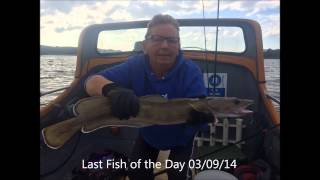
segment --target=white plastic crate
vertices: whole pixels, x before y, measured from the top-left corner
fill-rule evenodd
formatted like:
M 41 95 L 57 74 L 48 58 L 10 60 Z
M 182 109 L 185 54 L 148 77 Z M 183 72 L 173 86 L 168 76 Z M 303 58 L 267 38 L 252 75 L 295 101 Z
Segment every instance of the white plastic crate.
M 235 123 L 230 123 L 230 119 L 224 118 L 226 119 L 218 120 L 218 122 L 214 125 L 213 123 L 209 123 L 209 136 L 205 137 L 205 133 L 200 131 L 196 137 L 195 136 L 195 141 L 198 147 L 203 146 L 204 142 L 209 142 L 209 146 L 214 146 L 216 142 L 222 143 L 223 147 L 229 144 L 230 143 L 234 143 L 241 140 L 242 136 L 243 128 L 245 128 L 245 126 L 243 123 L 243 119 L 239 118 L 235 119 Z M 229 136 L 229 132 L 230 128 L 235 128 L 235 138 L 231 139 Z M 216 131 L 220 126 L 222 129 L 222 138 L 217 137 L 216 135 Z M 245 143 L 244 142 L 237 144 L 238 147 L 242 147 L 240 145 Z

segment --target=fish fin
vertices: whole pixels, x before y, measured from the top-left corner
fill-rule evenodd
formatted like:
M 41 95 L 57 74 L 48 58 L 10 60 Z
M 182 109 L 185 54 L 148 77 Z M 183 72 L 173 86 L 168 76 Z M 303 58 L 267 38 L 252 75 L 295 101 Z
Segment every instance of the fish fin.
M 147 96 L 143 96 L 139 98 L 141 102 L 142 101 L 153 102 L 159 103 L 163 103 L 168 102 L 168 101 L 169 100 L 164 97 L 160 95 L 145 95 Z
M 204 107 L 206 107 L 206 104 L 202 102 L 198 102 L 194 103 L 188 103 L 192 108 L 193 109 L 199 112 L 203 112 L 207 110 L 208 109 Z
M 81 124 L 79 123 L 77 118 L 75 117 L 49 126 L 42 129 L 42 134 L 45 144 L 49 147 L 53 149 L 57 149 L 63 146 L 76 132 L 80 130 L 81 126 Z
M 89 121 L 85 124 L 84 125 L 81 130 L 84 133 L 90 133 L 102 128 L 109 127 L 133 127 L 138 128 L 147 126 L 147 124 L 143 122 L 143 121 L 136 118 L 127 120 L 119 120 L 118 118 L 112 117 L 102 117 Z

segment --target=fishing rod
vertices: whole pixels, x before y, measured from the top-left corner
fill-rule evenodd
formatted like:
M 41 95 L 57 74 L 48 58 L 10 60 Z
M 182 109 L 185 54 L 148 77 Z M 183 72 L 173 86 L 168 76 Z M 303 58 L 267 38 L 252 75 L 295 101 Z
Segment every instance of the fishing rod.
M 251 135 L 236 142 L 215 150 L 205 154 L 199 156 L 194 158 L 195 159 L 201 159 L 205 157 L 219 152 L 226 149 L 234 146 L 240 143 L 244 142 L 257 136 L 261 133 L 265 133 L 271 131 L 271 130 L 276 128 L 276 127 L 280 126 L 280 123 L 276 124 L 268 128 L 263 129 L 254 134 Z M 167 172 L 168 170 L 169 169 L 165 169 L 163 170 L 162 170 L 156 173 L 154 173 L 154 177 L 162 174 Z
M 69 87 L 65 87 L 53 90 L 45 92 L 40 92 L 40 97 L 42 97 L 42 96 L 50 94 L 56 92 L 67 89 L 71 86 L 67 86 Z
M 216 32 L 215 47 L 214 65 L 214 69 L 213 82 L 214 80 L 213 85 L 213 96 L 215 96 L 216 86 L 216 70 L 217 62 L 216 64 L 217 60 L 217 54 L 218 48 L 217 50 L 218 44 L 218 35 L 219 19 L 219 10 L 220 0 L 216 0 L 218 1 L 217 10 L 217 17 L 216 21 L 217 19 Z
M 203 28 L 204 36 L 204 44 L 205 48 L 204 49 L 205 54 L 206 70 L 207 86 L 208 87 L 207 92 L 208 96 L 210 94 L 209 83 L 209 74 L 208 76 L 209 72 L 208 63 L 207 55 L 206 36 L 206 29 L 204 24 Z M 205 19 L 204 10 L 204 5 L 203 0 L 202 1 L 202 13 L 203 19 Z
M 216 86 L 216 82 L 217 58 L 217 54 L 218 48 L 217 50 L 218 44 L 218 34 L 219 28 L 218 30 L 219 24 L 219 14 L 220 4 L 220 0 L 217 0 L 218 3 L 217 8 L 217 16 L 216 20 L 217 24 L 216 26 L 215 41 L 214 66 L 213 83 L 213 96 L 215 97 Z M 207 48 L 206 43 L 207 45 L 206 36 L 206 29 L 204 24 L 203 28 L 204 34 L 205 56 L 206 67 L 207 85 L 208 89 L 207 90 L 208 95 L 210 95 L 209 86 L 209 70 L 208 63 L 207 52 Z M 204 4 L 203 0 L 202 1 L 202 13 L 203 19 L 205 19 L 204 10 Z

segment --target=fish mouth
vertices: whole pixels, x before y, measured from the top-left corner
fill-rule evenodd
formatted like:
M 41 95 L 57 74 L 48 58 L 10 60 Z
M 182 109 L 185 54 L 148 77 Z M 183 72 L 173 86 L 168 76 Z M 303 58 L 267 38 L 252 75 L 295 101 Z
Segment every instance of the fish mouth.
M 215 114 L 217 118 L 237 118 L 241 117 L 254 113 L 252 110 L 244 109 L 239 109 L 239 110 L 231 112 L 221 113 L 217 113 Z
M 242 114 L 252 114 L 254 112 L 251 110 L 245 109 L 241 109 L 239 113 Z
M 253 112 L 252 110 L 246 109 L 248 107 L 243 107 L 245 108 L 240 108 L 239 110 L 234 112 L 234 115 L 238 116 L 242 116 L 250 114 L 254 113 Z

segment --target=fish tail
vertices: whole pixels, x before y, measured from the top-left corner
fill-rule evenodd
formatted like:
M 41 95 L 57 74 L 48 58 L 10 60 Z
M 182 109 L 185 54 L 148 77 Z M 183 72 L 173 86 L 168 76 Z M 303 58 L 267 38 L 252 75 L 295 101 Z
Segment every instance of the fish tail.
M 75 117 L 70 119 L 54 124 L 49 126 L 43 129 L 42 130 L 42 134 L 45 144 L 49 147 L 53 149 L 57 149 L 63 146 L 75 133 L 81 129 L 81 123 L 78 123 L 78 119 Z

